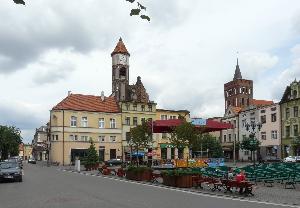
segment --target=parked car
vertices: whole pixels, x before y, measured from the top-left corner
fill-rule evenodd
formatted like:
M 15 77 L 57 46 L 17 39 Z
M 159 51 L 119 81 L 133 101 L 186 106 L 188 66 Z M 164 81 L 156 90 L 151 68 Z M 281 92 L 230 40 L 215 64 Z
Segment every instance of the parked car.
M 3 162 L 1 163 L 0 164 L 0 181 L 8 180 L 19 181 L 17 182 L 22 182 L 22 169 L 19 167 L 18 163 L 14 162 Z
M 23 164 L 21 159 L 18 157 L 12 157 L 7 160 L 5 161 L 10 162 L 14 162 L 18 163 L 19 167 L 22 168 L 23 168 Z
M 124 164 L 122 163 L 124 162 L 120 159 L 111 159 L 107 161 L 104 163 L 108 166 L 116 166 Z
M 35 164 L 36 164 L 36 160 L 33 158 L 29 158 L 28 161 L 28 163 Z
M 294 156 L 289 156 L 285 158 L 284 157 L 283 162 L 296 162 L 296 157 Z
M 263 160 L 263 162 L 281 162 L 281 159 L 275 156 L 266 156 Z
M 296 162 L 299 163 L 300 163 L 300 156 L 296 156 Z

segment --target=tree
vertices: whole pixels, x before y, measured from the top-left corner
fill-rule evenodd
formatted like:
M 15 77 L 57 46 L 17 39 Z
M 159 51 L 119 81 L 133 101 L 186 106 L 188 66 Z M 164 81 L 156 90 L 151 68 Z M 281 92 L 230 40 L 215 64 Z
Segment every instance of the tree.
M 87 156 L 85 158 L 85 163 L 87 167 L 92 167 L 97 165 L 99 161 L 99 158 L 97 152 L 95 148 L 95 145 L 91 138 L 90 142 L 90 146 L 87 152 Z
M 220 143 L 216 138 L 209 134 L 205 133 L 204 134 L 200 132 L 197 136 L 192 142 L 191 145 L 193 153 L 194 151 L 198 151 L 209 150 L 209 154 L 208 155 L 213 158 L 218 158 L 223 157 L 223 152 L 222 147 Z
M 151 129 L 148 124 L 149 123 L 144 122 L 143 124 L 130 129 L 130 138 L 127 142 L 132 144 L 136 149 L 138 155 L 138 150 L 141 148 L 147 148 L 152 142 L 152 134 Z M 140 163 L 137 163 L 137 167 L 139 164 Z
M 240 147 L 241 149 L 251 151 L 251 155 L 252 156 L 250 157 L 254 159 L 254 165 L 255 164 L 255 156 L 254 158 L 253 157 L 253 152 L 257 151 L 259 149 L 260 145 L 260 141 L 257 139 L 256 139 L 254 135 L 250 135 L 249 137 L 244 138 L 240 144 Z
M 20 145 L 22 141 L 21 132 L 19 129 L 13 126 L 2 126 L 0 125 L 0 155 L 2 160 L 7 159 L 9 155 L 12 156 L 17 156 L 19 153 L 19 143 Z
M 173 144 L 177 149 L 191 146 L 193 140 L 197 137 L 197 133 L 194 125 L 184 120 L 182 120 L 182 124 L 172 129 L 174 130 L 170 133 L 170 137 L 169 139 L 171 144 Z

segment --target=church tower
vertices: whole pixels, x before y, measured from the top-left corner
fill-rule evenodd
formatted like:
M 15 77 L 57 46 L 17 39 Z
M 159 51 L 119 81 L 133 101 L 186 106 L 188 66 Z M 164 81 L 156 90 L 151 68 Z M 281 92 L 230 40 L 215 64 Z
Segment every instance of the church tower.
M 130 55 L 126 48 L 124 42 L 123 44 L 122 38 L 120 38 L 114 50 L 111 54 L 112 60 L 112 92 L 115 96 L 118 102 L 119 101 L 123 101 L 128 100 L 128 89 L 127 89 L 129 85 L 129 59 Z
M 253 81 L 251 80 L 247 80 L 242 78 L 242 76 L 239 65 L 237 58 L 237 62 L 234 76 L 233 80 L 225 84 L 224 83 L 224 88 L 225 108 L 225 113 L 229 107 L 235 107 L 244 108 L 249 106 L 250 102 L 253 98 Z

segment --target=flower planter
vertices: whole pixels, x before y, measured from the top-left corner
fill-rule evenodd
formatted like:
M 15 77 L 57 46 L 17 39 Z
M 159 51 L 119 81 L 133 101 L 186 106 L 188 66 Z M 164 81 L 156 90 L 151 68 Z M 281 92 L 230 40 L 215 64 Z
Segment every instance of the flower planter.
M 96 165 L 85 165 L 85 168 L 87 171 L 96 170 L 99 168 L 99 164 L 94 164 Z
M 183 175 L 181 176 L 176 176 L 176 187 L 183 188 L 191 188 L 193 184 L 192 181 L 192 176 L 190 175 Z
M 163 184 L 167 186 L 171 186 L 176 187 L 176 176 L 163 175 Z
M 127 170 L 126 174 L 126 178 L 130 180 L 143 181 L 150 181 L 152 178 L 152 173 L 151 175 L 152 171 L 150 170 L 144 170 L 140 171 L 134 170 Z

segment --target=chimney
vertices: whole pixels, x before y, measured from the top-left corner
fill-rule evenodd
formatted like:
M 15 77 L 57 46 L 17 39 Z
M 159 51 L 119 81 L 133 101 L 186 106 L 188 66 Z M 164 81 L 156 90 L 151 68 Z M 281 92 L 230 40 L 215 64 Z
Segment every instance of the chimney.
M 101 91 L 101 99 L 103 102 L 105 97 L 104 96 L 104 91 Z
M 68 91 L 68 95 L 69 97 L 72 93 L 72 91 Z

